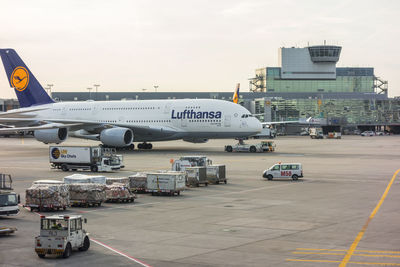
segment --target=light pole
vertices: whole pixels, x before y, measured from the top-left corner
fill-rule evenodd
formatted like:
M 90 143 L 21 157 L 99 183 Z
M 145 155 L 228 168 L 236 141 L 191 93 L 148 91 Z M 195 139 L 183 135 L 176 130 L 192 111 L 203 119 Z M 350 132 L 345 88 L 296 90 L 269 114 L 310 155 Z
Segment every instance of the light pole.
M 152 86 L 154 87 L 155 91 L 156 93 L 159 86 L 157 85 Z
M 51 97 L 51 92 L 52 94 L 51 89 L 54 85 L 55 84 L 47 84 L 48 88 L 45 89 L 48 89 L 48 93 Z
M 89 101 L 91 98 L 91 90 L 94 88 L 88 87 L 87 89 L 89 92 Z
M 100 86 L 101 85 L 97 84 L 92 85 L 95 87 L 95 98 L 96 102 L 97 100 L 98 86 L 99 88 Z

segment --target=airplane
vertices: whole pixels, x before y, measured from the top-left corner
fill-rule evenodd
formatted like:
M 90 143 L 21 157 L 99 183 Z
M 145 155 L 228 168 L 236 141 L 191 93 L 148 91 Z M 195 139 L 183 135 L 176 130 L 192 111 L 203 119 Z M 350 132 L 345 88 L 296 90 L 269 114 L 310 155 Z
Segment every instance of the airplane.
M 211 99 L 140 100 L 124 101 L 95 101 L 91 100 L 79 102 L 55 102 L 46 92 L 14 49 L 0 49 L 0 54 L 10 85 L 14 89 L 19 101 L 21 108 L 0 113 L 0 133 L 12 133 L 26 131 L 31 131 L 37 140 L 46 144 L 53 143 L 61 143 L 66 140 L 68 136 L 99 141 L 106 147 L 126 147 L 130 149 L 135 149 L 133 142 L 139 142 L 137 148 L 142 149 L 151 149 L 153 145 L 149 142 L 160 141 L 181 140 L 194 143 L 205 143 L 208 139 L 231 138 L 244 138 L 255 134 L 261 131 L 262 126 L 258 119 L 252 116 L 250 112 L 240 105 L 228 101 Z

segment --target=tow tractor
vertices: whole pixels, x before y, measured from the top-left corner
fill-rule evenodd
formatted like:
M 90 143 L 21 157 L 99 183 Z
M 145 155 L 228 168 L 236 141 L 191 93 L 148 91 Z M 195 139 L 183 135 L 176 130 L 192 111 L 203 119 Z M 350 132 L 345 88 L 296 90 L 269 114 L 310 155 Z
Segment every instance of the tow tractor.
M 260 143 L 254 144 L 247 144 L 242 141 L 244 140 L 239 139 L 239 142 L 235 145 L 229 145 L 225 146 L 225 151 L 228 152 L 249 152 L 253 153 L 270 152 L 276 151 L 275 150 L 276 145 L 275 145 L 274 141 L 269 140 L 261 141 Z
M 0 174 L 0 215 L 16 215 L 20 212 L 19 211 L 18 203 L 20 203 L 20 196 L 14 192 L 13 192 L 11 175 L 7 174 Z
M 89 235 L 83 227 L 83 223 L 87 223 L 86 219 L 79 215 L 61 215 L 43 216 L 40 217 L 40 235 L 35 238 L 35 251 L 40 258 L 44 258 L 46 254 L 52 254 L 61 256 L 64 258 L 68 258 L 71 254 L 73 249 L 77 249 L 80 251 L 85 251 L 89 249 L 90 245 Z

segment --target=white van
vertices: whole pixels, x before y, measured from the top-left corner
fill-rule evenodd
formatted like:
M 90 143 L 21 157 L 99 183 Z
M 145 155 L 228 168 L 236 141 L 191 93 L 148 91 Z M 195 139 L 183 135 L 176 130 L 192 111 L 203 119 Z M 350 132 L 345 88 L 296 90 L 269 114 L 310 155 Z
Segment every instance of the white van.
M 299 163 L 278 163 L 263 172 L 263 177 L 269 179 L 267 180 L 271 180 L 274 178 L 291 178 L 294 180 L 298 180 L 299 177 L 303 177 L 302 165 Z

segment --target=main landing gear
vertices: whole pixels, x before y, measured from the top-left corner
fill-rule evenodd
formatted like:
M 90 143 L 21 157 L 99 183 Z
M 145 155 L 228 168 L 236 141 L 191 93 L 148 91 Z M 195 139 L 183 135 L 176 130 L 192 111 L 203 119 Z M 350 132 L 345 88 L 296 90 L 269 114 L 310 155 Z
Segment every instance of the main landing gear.
M 143 142 L 145 143 L 140 143 L 137 145 L 138 149 L 152 149 L 152 145 L 151 143 L 147 143 Z

